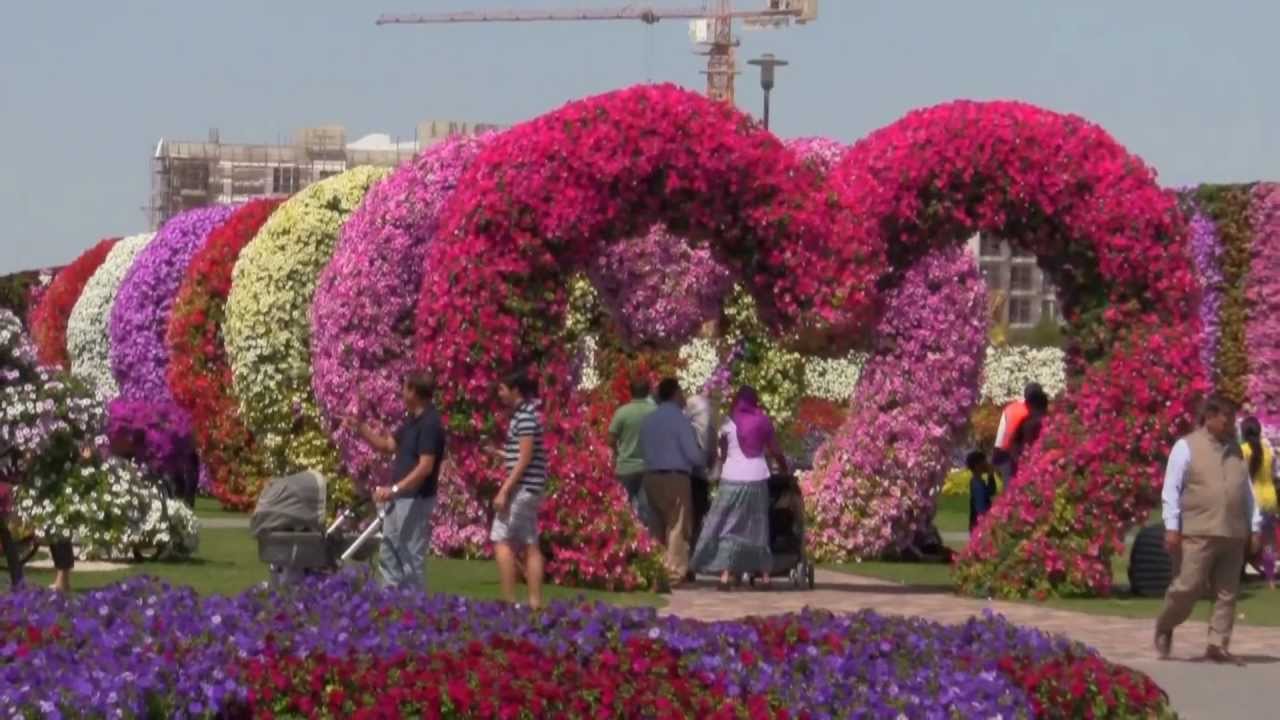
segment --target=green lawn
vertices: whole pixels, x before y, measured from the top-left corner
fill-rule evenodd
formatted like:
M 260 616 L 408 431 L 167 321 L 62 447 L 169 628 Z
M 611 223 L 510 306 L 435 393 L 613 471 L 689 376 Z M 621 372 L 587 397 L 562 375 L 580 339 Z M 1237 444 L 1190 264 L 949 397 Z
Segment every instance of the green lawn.
M 108 572 L 73 572 L 73 589 L 84 590 L 99 587 L 133 576 L 150 575 L 170 584 L 190 586 L 202 594 L 234 594 L 266 580 L 266 567 L 258 560 L 256 543 L 246 529 L 204 529 L 201 533 L 199 550 L 195 557 L 184 561 L 168 561 L 130 565 L 127 569 Z M 430 590 L 484 599 L 496 599 L 500 596 L 496 566 L 490 561 L 430 558 L 427 567 Z M 556 587 L 547 588 L 548 599 L 570 599 L 580 596 L 624 606 L 659 606 L 665 601 L 651 592 L 612 593 Z M 48 585 L 53 579 L 53 571 L 28 569 L 27 576 L 30 583 Z M 200 508 L 200 515 L 206 517 L 205 508 Z
M 937 511 L 935 517 L 935 525 L 940 532 L 967 532 L 969 527 L 969 495 L 940 495 L 938 502 Z

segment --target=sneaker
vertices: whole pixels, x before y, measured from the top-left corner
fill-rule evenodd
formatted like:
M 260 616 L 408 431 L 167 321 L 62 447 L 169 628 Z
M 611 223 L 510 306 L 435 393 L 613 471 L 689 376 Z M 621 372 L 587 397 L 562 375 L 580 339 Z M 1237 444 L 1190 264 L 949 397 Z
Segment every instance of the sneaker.
M 1237 666 L 1245 666 L 1244 662 L 1224 648 L 1216 645 L 1209 645 L 1206 649 L 1205 657 L 1208 661 L 1221 664 L 1225 664 Z
M 1163 633 L 1157 630 L 1154 640 L 1155 649 L 1160 660 L 1168 660 L 1171 654 L 1172 638 L 1172 633 Z

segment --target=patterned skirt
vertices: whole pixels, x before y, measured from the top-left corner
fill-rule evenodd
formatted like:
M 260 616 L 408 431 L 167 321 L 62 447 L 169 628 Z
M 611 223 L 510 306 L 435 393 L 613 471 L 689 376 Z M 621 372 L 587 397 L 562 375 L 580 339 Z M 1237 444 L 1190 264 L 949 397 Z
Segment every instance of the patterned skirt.
M 739 483 L 722 481 L 709 513 L 705 520 L 690 564 L 696 572 L 704 574 L 733 573 L 768 573 L 772 568 L 772 558 L 769 545 L 769 493 L 767 481 Z

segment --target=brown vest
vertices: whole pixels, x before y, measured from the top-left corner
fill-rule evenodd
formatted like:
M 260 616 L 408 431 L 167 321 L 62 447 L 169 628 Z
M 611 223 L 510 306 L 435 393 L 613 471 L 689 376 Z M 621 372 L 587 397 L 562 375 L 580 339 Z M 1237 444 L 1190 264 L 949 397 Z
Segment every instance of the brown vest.
M 1190 448 L 1190 461 L 1184 478 L 1181 497 L 1182 534 L 1190 536 L 1245 538 L 1249 535 L 1248 496 L 1250 489 L 1248 468 L 1236 443 L 1222 444 L 1202 427 L 1184 438 Z

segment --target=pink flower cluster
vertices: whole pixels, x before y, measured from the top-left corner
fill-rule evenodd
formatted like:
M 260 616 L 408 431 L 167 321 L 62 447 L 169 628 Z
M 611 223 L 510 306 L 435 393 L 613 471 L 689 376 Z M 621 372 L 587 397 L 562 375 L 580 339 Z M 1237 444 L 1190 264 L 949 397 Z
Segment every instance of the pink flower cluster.
M 1250 363 L 1250 374 L 1247 379 L 1248 405 L 1264 425 L 1273 432 L 1280 428 L 1280 183 L 1260 183 L 1253 187 L 1248 221 L 1253 232 L 1252 254 L 1246 286 L 1246 295 L 1249 314 L 1246 331 Z
M 359 437 L 341 427 L 340 418 L 348 415 L 392 431 L 405 415 L 401 391 L 406 375 L 414 369 L 414 315 L 422 282 L 426 249 L 438 238 L 440 210 L 487 138 L 457 137 L 429 147 L 370 190 L 361 205 L 344 224 L 333 258 L 320 276 L 311 311 L 313 391 L 329 425 L 330 436 L 341 452 L 343 464 L 362 487 L 389 483 L 387 458 L 372 451 Z M 442 504 L 435 517 L 436 551 L 451 553 L 480 551 L 486 535 L 482 515 L 471 489 L 449 471 L 442 475 Z
M 870 357 L 861 375 L 844 424 L 816 454 L 814 470 L 801 478 L 810 519 L 806 531 L 811 554 L 818 561 L 844 561 L 873 558 L 901 548 L 929 523 L 950 462 L 950 454 L 976 405 L 986 342 L 985 286 L 971 257 L 959 247 L 931 253 L 906 270 L 896 286 L 888 291 L 882 316 L 874 333 Z
M 961 589 L 971 593 L 1019 596 L 1064 592 L 1108 592 L 1111 583 L 1110 558 L 1122 546 L 1124 531 L 1147 516 L 1158 496 L 1164 454 L 1177 435 L 1190 426 L 1193 400 L 1208 387 L 1199 353 L 1201 332 L 1185 224 L 1173 194 L 1158 187 L 1153 172 L 1100 128 L 1081 119 L 1013 102 L 956 102 L 914 112 L 856 144 L 833 175 L 864 234 L 893 242 L 889 254 L 899 266 L 938 247 L 959 244 L 979 230 L 1005 237 L 1034 252 L 1056 281 L 1076 341 L 1068 360 L 1077 379 L 1051 415 L 1038 445 L 1032 449 L 1011 489 L 1001 496 L 960 559 L 955 573 Z

